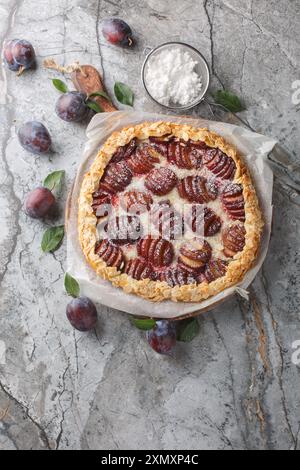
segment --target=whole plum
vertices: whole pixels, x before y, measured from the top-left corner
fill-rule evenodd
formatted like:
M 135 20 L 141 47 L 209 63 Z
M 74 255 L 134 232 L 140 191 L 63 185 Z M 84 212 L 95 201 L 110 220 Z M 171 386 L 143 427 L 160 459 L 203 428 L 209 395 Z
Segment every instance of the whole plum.
M 67 312 L 67 317 L 73 327 L 78 330 L 84 332 L 89 331 L 95 328 L 97 321 L 97 311 L 95 306 L 93 302 L 89 298 L 85 297 L 79 297 L 74 299 L 68 304 L 66 314 Z
M 54 196 L 50 190 L 44 187 L 39 187 L 28 194 L 26 198 L 25 205 L 25 211 L 28 216 L 35 219 L 41 219 L 50 214 L 54 208 L 56 204 L 56 200 Z
M 149 344 L 157 353 L 166 355 L 170 354 L 176 344 L 176 329 L 174 323 L 166 320 L 160 320 L 162 321 L 157 321 L 155 327 L 147 332 L 146 336 Z
M 87 116 L 89 112 L 89 109 L 86 104 L 86 96 L 82 93 L 72 91 L 64 94 L 59 98 L 56 104 L 56 112 L 59 117 L 63 120 L 69 122 L 79 122 L 84 120 Z
M 12 71 L 18 71 L 20 66 L 19 65 L 15 60 L 12 52 L 12 48 L 15 42 L 15 40 L 11 40 L 13 41 L 6 42 L 4 46 L 3 52 L 4 62 L 7 67 Z
M 24 124 L 18 131 L 18 135 L 19 141 L 23 148 L 32 153 L 37 154 L 43 154 L 49 152 L 51 145 L 51 137 L 48 130 L 46 128 L 42 123 L 36 121 L 32 121 Z
M 111 18 L 107 18 L 102 21 L 102 33 L 105 39 L 112 44 L 116 45 L 125 46 L 133 46 L 132 31 L 129 25 L 123 20 L 118 18 L 113 17 Z
M 21 73 L 26 70 L 32 67 L 35 63 L 36 57 L 34 49 L 31 43 L 25 40 L 15 39 L 7 42 L 4 46 L 4 61 L 8 68 L 13 71 Z

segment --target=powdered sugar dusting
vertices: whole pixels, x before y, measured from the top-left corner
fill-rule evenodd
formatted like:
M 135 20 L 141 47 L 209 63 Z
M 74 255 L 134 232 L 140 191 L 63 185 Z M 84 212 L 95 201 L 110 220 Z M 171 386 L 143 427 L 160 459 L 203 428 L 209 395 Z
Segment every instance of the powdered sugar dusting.
M 195 70 L 197 63 L 188 52 L 184 51 L 179 48 L 163 50 L 159 53 L 149 59 L 148 66 L 145 73 L 146 85 L 150 94 L 154 98 L 160 103 L 167 106 L 171 104 L 178 104 L 183 106 L 187 106 L 194 102 L 200 94 L 202 89 L 202 79 Z
M 164 250 L 158 251 L 156 246 L 155 258 L 160 259 L 164 266 L 164 276 L 169 284 L 182 285 L 195 282 L 195 276 L 179 267 L 181 249 L 184 243 L 189 243 L 197 237 L 201 239 L 205 237 L 211 247 L 212 259 L 229 261 L 224 251 L 224 245 L 222 235 L 228 227 L 234 227 L 241 224 L 240 217 L 233 218 L 229 211 L 224 209 L 224 200 L 238 217 L 240 210 L 245 208 L 240 186 L 225 179 L 217 177 L 206 165 L 199 165 L 192 169 L 182 168 L 154 149 L 149 149 L 149 139 L 137 142 L 136 152 L 127 160 L 112 165 L 114 170 L 116 165 L 123 165 L 119 172 L 113 171 L 112 178 L 107 182 L 111 185 L 125 183 L 126 170 L 133 173 L 130 181 L 126 181 L 126 188 L 119 191 L 117 195 L 111 196 L 114 213 L 110 215 L 119 220 L 128 217 L 127 208 L 125 203 L 130 195 L 130 202 L 140 204 L 141 208 L 136 212 L 139 222 L 140 233 L 138 238 L 143 234 L 142 238 L 150 235 L 155 239 L 160 237 L 169 242 L 174 256 L 165 265 Z M 178 186 L 177 182 L 189 178 L 202 180 L 203 184 L 200 189 L 206 197 L 199 205 L 200 211 L 200 231 L 196 232 L 193 226 L 186 218 L 194 203 L 180 197 Z M 137 244 L 126 243 L 121 245 L 126 261 L 134 260 L 138 257 Z M 167 203 L 167 216 L 153 213 L 156 204 Z M 98 226 L 99 239 L 103 238 L 100 226 L 106 225 L 108 217 L 105 217 Z M 139 158 L 135 162 L 136 173 L 129 165 L 135 158 L 136 154 Z M 137 265 L 130 265 L 136 277 Z M 144 200 L 145 196 L 149 197 L 152 204 Z M 160 267 L 156 266 L 156 272 L 159 273 Z M 206 213 L 205 225 L 202 220 Z M 221 229 L 217 224 L 221 221 Z M 138 266 L 140 272 L 143 266 Z M 166 265 L 170 266 L 165 272 Z M 150 160 L 152 165 L 147 166 Z

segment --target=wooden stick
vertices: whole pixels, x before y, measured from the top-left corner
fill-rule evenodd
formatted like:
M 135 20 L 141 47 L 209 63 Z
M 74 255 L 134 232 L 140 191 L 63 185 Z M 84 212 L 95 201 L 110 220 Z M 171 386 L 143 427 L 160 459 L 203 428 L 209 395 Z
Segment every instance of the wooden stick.
M 79 91 L 88 95 L 100 91 L 106 92 L 106 90 L 101 77 L 98 71 L 93 66 L 87 65 L 82 65 L 80 70 L 75 71 L 70 74 L 72 81 L 77 91 Z M 110 112 L 117 111 L 117 108 L 110 102 L 106 99 L 102 97 L 93 97 L 92 99 L 106 112 Z

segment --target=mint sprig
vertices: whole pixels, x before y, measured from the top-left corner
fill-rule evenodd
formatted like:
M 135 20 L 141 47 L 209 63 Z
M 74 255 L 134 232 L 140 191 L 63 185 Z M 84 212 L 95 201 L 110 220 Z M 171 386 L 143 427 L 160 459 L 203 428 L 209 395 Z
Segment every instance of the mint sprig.
M 73 278 L 70 274 L 66 273 L 65 275 L 64 282 L 64 286 L 67 293 L 69 295 L 75 298 L 79 297 L 80 293 L 80 288 L 79 284 L 76 279 Z
M 116 82 L 114 88 L 114 92 L 117 99 L 120 103 L 133 107 L 134 98 L 134 95 L 131 89 L 125 84 L 120 82 Z
M 220 90 L 213 94 L 213 97 L 216 103 L 221 105 L 227 109 L 229 111 L 236 113 L 243 111 L 245 108 L 242 104 L 240 98 L 236 95 L 228 91 L 224 90 Z
M 148 318 L 143 319 L 132 316 L 130 316 L 130 320 L 135 327 L 141 330 L 146 331 L 153 329 L 156 324 L 156 321 L 152 319 L 148 319 Z
M 198 335 L 200 330 L 199 323 L 197 318 L 191 318 L 189 319 L 183 320 L 178 323 L 177 330 L 177 340 L 181 342 L 190 342 Z
M 55 171 L 49 174 L 45 179 L 43 184 L 45 188 L 49 189 L 51 191 L 55 190 L 60 191 L 62 186 L 62 182 L 65 175 L 65 171 L 63 170 L 58 170 L 60 171 Z
M 66 83 L 59 79 L 53 79 L 52 82 L 55 88 L 62 93 L 67 93 L 68 91 L 68 85 L 67 87 Z
M 86 102 L 86 106 L 93 110 L 96 113 L 102 113 L 103 111 L 103 109 L 101 108 L 99 104 L 94 101 L 90 100 L 87 100 Z
M 61 244 L 64 237 L 65 231 L 64 226 L 59 226 L 57 227 L 52 227 L 46 230 L 43 236 L 41 244 L 41 248 L 44 253 L 51 253 L 57 250 Z

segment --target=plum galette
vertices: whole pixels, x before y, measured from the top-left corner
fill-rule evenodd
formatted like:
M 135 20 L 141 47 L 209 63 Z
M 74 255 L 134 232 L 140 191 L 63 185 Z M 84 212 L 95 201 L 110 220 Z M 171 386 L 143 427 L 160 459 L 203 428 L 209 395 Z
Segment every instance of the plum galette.
M 198 302 L 208 298 L 241 281 L 257 256 L 263 225 L 261 213 L 249 172 L 236 150 L 221 137 L 205 129 L 198 129 L 185 125 L 163 122 L 146 123 L 126 128 L 112 134 L 102 147 L 83 181 L 79 201 L 79 239 L 86 258 L 98 275 L 125 291 L 152 301 L 170 300 L 188 302 Z

